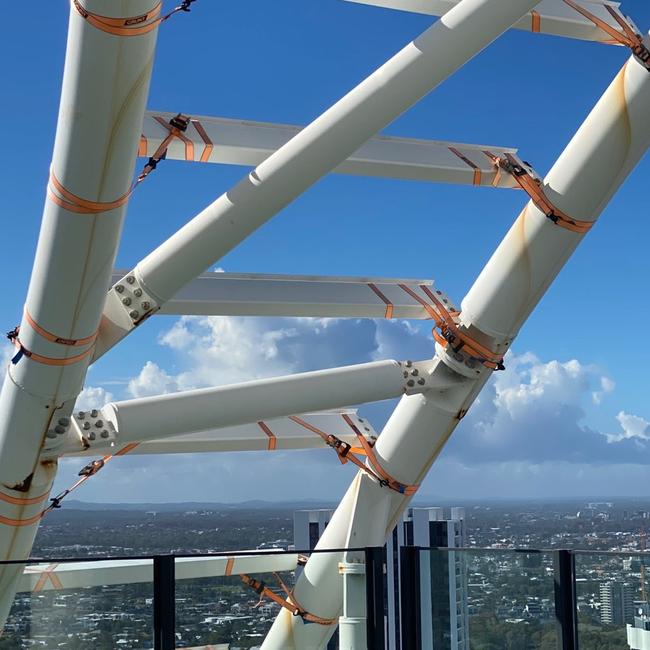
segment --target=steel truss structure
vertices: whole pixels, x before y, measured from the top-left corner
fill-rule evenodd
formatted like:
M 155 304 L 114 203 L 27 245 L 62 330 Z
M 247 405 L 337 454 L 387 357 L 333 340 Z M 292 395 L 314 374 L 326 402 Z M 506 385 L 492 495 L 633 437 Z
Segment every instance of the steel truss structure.
M 503 368 L 503 358 L 529 314 L 650 144 L 650 53 L 637 28 L 620 12 L 619 3 L 597 0 L 350 0 L 442 17 L 306 128 L 145 111 L 158 28 L 165 19 L 157 0 L 72 0 L 62 96 L 43 222 L 22 322 L 10 336 L 16 347 L 0 397 L 0 559 L 27 559 L 51 491 L 60 456 L 109 454 L 85 467 L 80 483 L 96 473 L 113 455 L 332 446 L 342 462 L 353 462 L 360 468 L 319 544 L 320 549 L 380 546 L 456 427 L 493 372 Z M 204 272 L 321 177 L 330 172 L 524 189 L 530 200 L 459 306 L 427 280 L 214 274 Z M 436 329 L 435 357 L 417 362 L 385 361 L 198 391 L 107 404 L 82 414 L 73 410 L 89 365 L 158 313 L 432 319 Z M 378 132 L 511 27 L 630 47 L 633 53 L 544 180 L 511 149 L 377 136 Z M 163 157 L 257 167 L 128 272 L 115 272 L 113 266 L 138 154 L 149 159 L 137 185 Z M 315 553 L 307 563 L 289 600 L 302 605 L 300 613 L 284 607 L 264 642 L 263 649 L 323 648 L 339 620 L 341 648 L 365 648 L 363 577 L 358 558 Z M 0 622 L 5 620 L 15 592 L 41 579 L 17 565 L 0 569 Z M 347 406 L 398 396 L 402 399 L 380 435 Z M 56 579 L 77 584 L 72 573 Z M 190 7 L 185 1 L 172 14 Z

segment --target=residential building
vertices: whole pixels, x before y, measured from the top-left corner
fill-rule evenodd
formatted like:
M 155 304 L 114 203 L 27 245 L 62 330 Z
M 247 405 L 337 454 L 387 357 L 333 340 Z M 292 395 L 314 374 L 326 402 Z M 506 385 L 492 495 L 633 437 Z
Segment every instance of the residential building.
M 603 624 L 622 626 L 626 624 L 632 624 L 634 621 L 634 605 L 635 591 L 633 587 L 627 583 L 623 582 L 612 582 L 601 583 L 600 587 L 600 619 Z
M 432 650 L 469 650 L 469 641 L 467 591 L 467 570 L 464 554 L 448 551 L 432 551 L 420 553 L 421 591 L 421 623 L 423 647 Z M 404 546 L 459 548 L 466 544 L 465 513 L 463 508 L 451 508 L 450 517 L 445 517 L 442 507 L 412 507 L 405 512 L 401 522 L 394 528 L 386 544 L 386 629 L 388 650 L 401 650 L 400 569 L 400 549 Z M 318 539 L 328 524 L 332 511 L 326 510 L 304 510 L 294 513 L 294 536 L 296 549 L 308 550 L 314 548 Z

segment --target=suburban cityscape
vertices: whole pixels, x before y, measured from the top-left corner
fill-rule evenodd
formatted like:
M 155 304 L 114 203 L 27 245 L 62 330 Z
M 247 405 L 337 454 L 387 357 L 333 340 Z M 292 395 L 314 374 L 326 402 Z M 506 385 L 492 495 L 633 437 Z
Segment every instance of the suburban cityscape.
M 556 646 L 552 550 L 579 549 L 585 552 L 576 557 L 577 595 L 580 647 L 589 650 L 630 648 L 625 625 L 643 624 L 648 599 L 645 563 L 646 530 L 650 522 L 650 502 L 620 499 L 547 503 L 503 502 L 434 506 L 416 504 L 388 543 L 386 580 L 396 580 L 393 546 L 407 542 L 422 546 L 470 547 L 464 551 L 423 551 L 434 588 L 429 612 L 423 612 L 423 629 L 427 628 L 432 648 L 491 650 L 499 648 L 553 650 Z M 72 502 L 42 525 L 34 549 L 34 557 L 56 558 L 128 556 L 162 554 L 199 554 L 248 549 L 309 550 L 326 525 L 331 511 L 327 504 L 243 504 L 238 506 L 198 504 L 123 506 L 98 506 Z M 31 648 L 100 649 L 118 648 L 131 649 L 152 648 L 152 585 L 148 583 L 18 594 L 0 645 L 0 650 Z M 176 614 L 177 648 L 209 645 L 232 650 L 258 647 L 280 608 L 274 602 L 263 601 L 236 576 L 176 581 Z M 394 637 L 399 609 L 389 597 L 387 612 L 388 648 L 399 649 L 399 638 Z M 287 584 L 293 584 L 293 571 L 280 575 Z M 458 577 L 454 584 L 447 579 L 449 565 Z M 431 541 L 422 545 L 422 530 Z M 274 583 L 271 576 L 257 576 Z M 520 549 L 539 549 L 529 554 Z

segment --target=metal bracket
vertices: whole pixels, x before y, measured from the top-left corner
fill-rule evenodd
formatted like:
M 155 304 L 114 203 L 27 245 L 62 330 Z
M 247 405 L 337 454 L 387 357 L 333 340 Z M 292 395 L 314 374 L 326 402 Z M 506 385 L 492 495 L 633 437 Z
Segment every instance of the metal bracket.
M 403 386 L 405 395 L 410 395 L 419 394 L 432 387 L 430 379 L 432 370 L 435 365 L 433 361 L 425 361 L 415 362 L 408 360 L 399 364 L 403 369 L 403 375 L 404 381 Z
M 154 297 L 148 293 L 134 272 L 130 272 L 109 290 L 104 313 L 111 321 L 118 323 L 128 329 L 132 329 L 159 309 L 159 305 Z
M 90 449 L 97 443 L 103 447 L 108 444 L 112 446 L 117 442 L 117 433 L 113 424 L 106 418 L 104 413 L 101 410 L 93 409 L 89 411 L 79 411 L 73 416 L 72 423 L 77 430 L 79 435 Z
M 62 416 L 52 423 L 46 434 L 45 441 L 43 447 L 42 452 L 46 454 L 50 452 L 58 450 L 66 441 L 71 428 L 71 418 Z

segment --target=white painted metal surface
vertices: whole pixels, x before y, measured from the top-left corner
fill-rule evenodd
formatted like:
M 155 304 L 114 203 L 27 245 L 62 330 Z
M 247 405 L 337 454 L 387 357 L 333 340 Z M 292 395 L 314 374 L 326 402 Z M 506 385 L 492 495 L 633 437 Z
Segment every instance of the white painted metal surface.
M 610 36 L 560 0 L 542 0 L 536 7 L 513 25 L 515 29 L 590 41 L 610 43 Z M 435 16 L 442 16 L 458 4 L 461 0 L 346 0 L 356 3 Z M 620 29 L 606 7 L 616 10 L 620 14 L 620 2 L 610 2 L 606 0 L 579 0 L 581 4 L 593 14 L 613 27 Z
M 26 305 L 28 316 L 23 316 L 19 337 L 27 350 L 52 360 L 46 363 L 24 356 L 14 365 L 10 363 L 0 399 L 0 559 L 18 559 L 29 556 L 43 503 L 47 498 L 56 470 L 56 461 L 39 462 L 39 451 L 59 418 L 68 416 L 82 387 L 90 357 L 91 340 L 75 346 L 50 341 L 43 331 L 70 340 L 93 336 L 98 327 L 113 266 L 125 210 L 123 206 L 93 214 L 74 212 L 47 198 Z M 129 191 L 136 157 L 135 148 L 145 109 L 157 30 L 132 38 L 115 38 L 92 27 L 72 9 L 58 123 L 51 170 L 68 192 L 91 202 L 114 202 Z M 0 567 L 0 621 L 4 621 L 13 597 L 13 588 L 21 567 Z M 119 16 L 126 3 L 109 0 L 87 0 L 87 9 L 108 16 Z M 156 3 L 152 0 L 132 0 L 128 9 L 144 15 Z M 69 365 L 50 365 L 59 362 L 80 357 Z M 63 192 L 55 189 L 53 193 L 61 198 Z
M 484 153 L 485 149 L 502 153 L 516 153 L 516 149 L 385 136 L 375 136 L 334 169 L 336 173 L 448 183 L 515 188 L 516 184 L 507 175 L 495 180 L 495 169 Z M 299 126 L 201 116 L 192 116 L 192 122 L 183 136 L 193 144 L 190 161 L 252 166 L 258 165 L 288 142 L 303 129 Z M 175 113 L 152 111 L 145 115 L 140 155 L 152 156 L 170 132 L 156 118 L 168 123 Z M 188 160 L 188 151 L 185 143 L 176 137 L 169 145 L 167 159 Z M 203 135 L 197 129 L 197 124 L 202 129 Z
M 319 179 L 344 161 L 365 142 L 478 53 L 514 22 L 511 18 L 522 14 L 536 4 L 531 0 L 517 0 L 507 3 L 484 0 L 464 0 L 460 4 L 392 58 L 261 164 L 230 191 L 223 195 L 138 264 L 133 273 L 126 276 L 122 287 L 135 287 L 142 292 L 141 299 L 126 308 L 123 304 L 125 294 L 111 289 L 104 314 L 103 333 L 95 354 L 96 358 L 119 341 L 191 280 L 199 275 Z
M 351 552 L 346 554 L 344 560 L 339 562 L 338 569 L 339 573 L 342 577 L 343 587 L 343 609 L 342 614 L 339 618 L 339 650 L 355 650 L 367 648 L 366 575 L 365 558 L 363 553 Z
M 107 561 L 30 565 L 25 568 L 18 585 L 17 592 L 33 592 L 54 591 L 102 586 L 153 582 L 153 562 L 149 560 L 107 560 Z M 182 580 L 229 576 L 236 576 L 243 573 L 261 573 L 291 571 L 298 565 L 298 555 L 291 553 L 276 554 L 272 552 L 267 553 L 256 551 L 238 551 L 237 555 L 214 557 L 180 558 L 175 559 L 175 580 Z
M 633 58 L 626 64 L 567 147 L 545 180 L 544 191 L 559 208 L 576 219 L 595 221 L 617 189 L 650 146 L 650 74 Z M 507 347 L 584 235 L 574 233 L 555 224 L 529 202 L 462 303 L 465 327 L 496 349 Z M 432 377 L 446 378 L 450 387 L 444 391 L 433 389 L 421 395 L 403 397 L 378 439 L 375 450 L 384 468 L 403 483 L 416 484 L 422 480 L 457 425 L 461 414 L 471 405 L 489 376 L 489 371 L 483 370 L 474 379 L 460 367 L 451 354 L 437 347 Z M 359 473 L 335 513 L 317 547 L 321 549 L 381 545 L 410 499 L 381 487 L 364 473 Z M 337 558 L 317 553 L 310 559 L 297 582 L 296 595 L 305 608 L 327 618 L 339 615 L 342 603 L 340 578 L 336 569 Z M 326 629 L 317 629 L 281 612 L 263 645 L 263 649 L 322 648 L 331 632 Z M 338 594 L 338 600 L 321 598 L 321 593 Z
M 310 449 L 327 447 L 323 439 L 298 421 L 287 418 L 274 418 L 242 425 L 167 437 L 139 442 L 137 432 L 129 431 L 127 438 L 138 443 L 127 453 L 139 455 L 170 453 L 192 453 L 269 450 L 274 451 Z M 367 419 L 359 417 L 354 409 L 334 412 L 300 414 L 299 419 L 353 446 L 358 445 L 358 439 L 349 424 L 342 416 L 347 415 L 369 440 L 376 439 L 376 432 Z M 106 440 L 95 434 L 93 441 L 82 442 L 81 434 L 86 432 L 76 427 L 75 433 L 70 435 L 66 443 L 58 452 L 61 456 L 93 456 L 122 448 L 123 443 L 117 442 L 123 435 L 116 435 L 112 431 Z
M 435 291 L 432 280 L 392 279 L 365 277 L 341 277 L 219 273 L 204 273 L 187 284 L 160 308 L 158 315 L 235 315 L 258 316 L 383 318 L 409 319 L 416 320 L 432 318 L 422 304 L 406 291 L 405 287 L 418 295 L 424 303 L 430 302 L 421 287 Z M 126 273 L 117 271 L 113 275 L 113 283 L 117 283 Z

